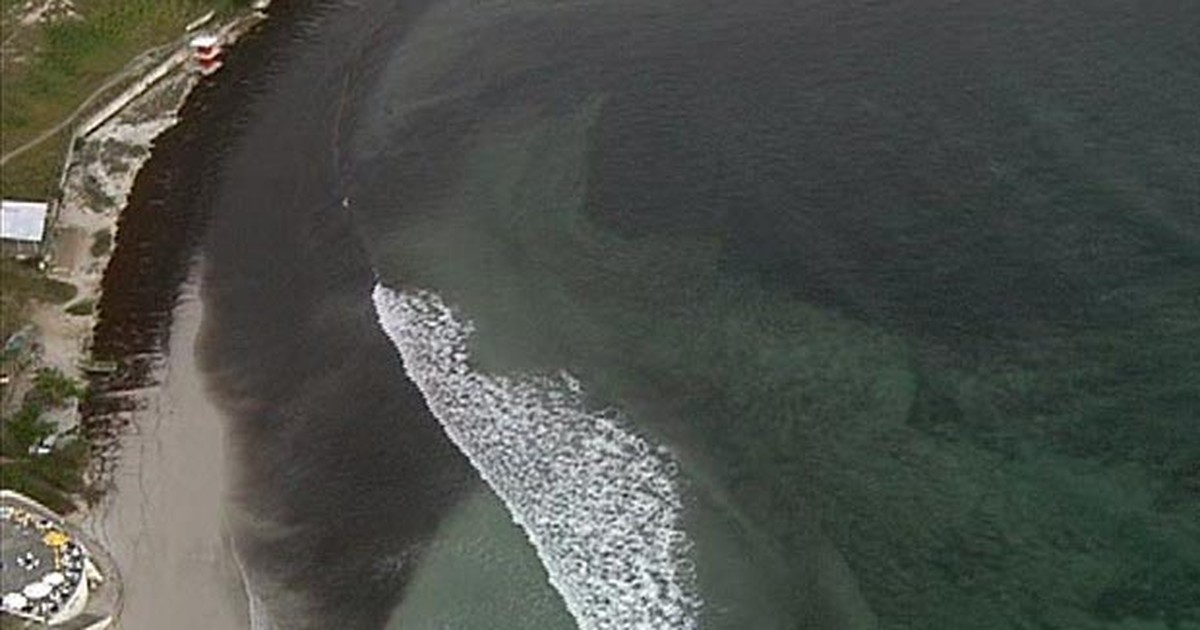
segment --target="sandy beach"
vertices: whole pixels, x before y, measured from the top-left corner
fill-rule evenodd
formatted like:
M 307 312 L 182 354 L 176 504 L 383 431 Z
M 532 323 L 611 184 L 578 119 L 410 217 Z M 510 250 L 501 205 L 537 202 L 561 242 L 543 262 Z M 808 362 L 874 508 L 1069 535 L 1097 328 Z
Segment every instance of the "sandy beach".
M 132 428 L 122 440 L 122 456 L 114 475 L 115 485 L 93 512 L 87 525 L 89 532 L 109 549 L 123 572 L 124 604 L 118 626 L 127 630 L 188 629 L 222 630 L 248 627 L 242 590 L 225 531 L 226 467 L 223 420 L 205 394 L 193 351 L 203 309 L 193 287 L 188 287 L 176 310 L 161 386 L 146 393 L 146 408 L 135 412 Z

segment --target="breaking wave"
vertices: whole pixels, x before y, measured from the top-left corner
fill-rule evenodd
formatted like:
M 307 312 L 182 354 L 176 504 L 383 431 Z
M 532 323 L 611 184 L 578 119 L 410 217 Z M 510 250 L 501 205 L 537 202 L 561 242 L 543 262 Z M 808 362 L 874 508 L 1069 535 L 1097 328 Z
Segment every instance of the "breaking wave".
M 471 369 L 467 344 L 474 327 L 460 320 L 436 294 L 423 291 L 395 291 L 378 284 L 372 295 L 381 326 L 402 355 L 406 371 L 449 436 L 506 505 L 515 522 L 527 533 L 551 579 L 581 629 L 696 628 L 701 607 L 690 551 L 691 544 L 680 523 L 682 507 L 675 463 L 664 448 L 656 447 L 622 426 L 624 422 L 617 412 L 587 410 L 578 382 L 569 375 L 509 377 L 483 374 Z

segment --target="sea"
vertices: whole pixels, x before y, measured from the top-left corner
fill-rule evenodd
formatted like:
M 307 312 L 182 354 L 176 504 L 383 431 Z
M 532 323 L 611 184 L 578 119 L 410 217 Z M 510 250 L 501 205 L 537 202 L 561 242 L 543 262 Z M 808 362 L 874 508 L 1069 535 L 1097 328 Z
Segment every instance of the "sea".
M 1200 628 L 1200 2 L 1166 0 L 295 0 L 273 3 L 268 21 L 231 51 L 225 68 L 197 90 L 148 177 L 176 177 L 171 207 L 192 214 L 205 317 L 197 348 L 210 390 L 228 417 L 235 464 L 232 529 L 258 629 L 1097 629 Z

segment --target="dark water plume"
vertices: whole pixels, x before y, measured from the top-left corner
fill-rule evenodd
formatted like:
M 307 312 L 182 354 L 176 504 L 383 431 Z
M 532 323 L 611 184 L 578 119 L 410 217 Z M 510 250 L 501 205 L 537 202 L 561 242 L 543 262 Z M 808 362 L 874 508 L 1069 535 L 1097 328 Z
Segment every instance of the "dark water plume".
M 231 418 L 230 441 L 238 464 L 234 505 L 236 546 L 263 611 L 281 628 L 379 628 L 400 594 L 403 580 L 442 511 L 475 479 L 429 418 L 417 393 L 402 388 L 398 358 L 374 322 L 369 293 L 374 279 L 336 198 L 336 165 L 313 154 L 314 147 L 326 151 L 342 77 L 337 70 L 354 52 L 338 43 L 371 26 L 350 2 L 276 2 L 269 21 L 230 49 L 222 72 L 201 82 L 180 112 L 181 122 L 156 139 L 153 158 L 138 176 L 128 208 L 121 214 L 118 246 L 107 272 L 95 340 L 96 358 L 118 360 L 118 372 L 96 377 L 87 422 L 97 435 L 113 433 L 119 414 L 137 403 L 120 392 L 152 384 L 154 366 L 165 349 L 173 311 L 184 281 L 199 262 L 205 314 L 198 350 L 211 390 Z M 314 96 L 312 77 L 324 72 L 331 89 Z M 386 12 L 403 13 L 396 7 L 375 7 Z
M 346 64 L 353 64 L 380 13 L 401 21 L 403 9 L 382 3 L 290 3 L 273 13 L 259 50 L 246 46 L 240 53 L 257 60 L 243 71 L 232 57 L 224 81 L 242 84 L 256 95 L 238 98 L 238 133 L 229 139 L 219 177 L 208 186 L 210 220 L 202 249 L 205 316 L 199 350 L 218 402 L 231 414 L 231 443 L 237 464 L 234 537 L 258 607 L 279 628 L 368 628 L 381 626 L 441 514 L 477 481 L 429 416 L 417 392 L 403 381 L 399 360 L 375 322 L 369 294 L 375 277 L 356 241 L 354 227 L 340 203 L 337 152 L 338 116 L 348 77 Z

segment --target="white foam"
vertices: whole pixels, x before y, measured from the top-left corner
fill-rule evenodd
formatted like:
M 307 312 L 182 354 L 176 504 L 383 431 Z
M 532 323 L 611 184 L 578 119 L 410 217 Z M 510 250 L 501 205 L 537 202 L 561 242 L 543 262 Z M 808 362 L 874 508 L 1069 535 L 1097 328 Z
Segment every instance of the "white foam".
M 236 565 L 247 602 L 250 630 L 275 630 L 276 627 L 261 599 L 255 592 L 241 557 L 235 548 L 231 554 Z
M 674 465 L 668 453 L 627 429 L 625 420 L 616 412 L 588 410 L 582 401 L 580 383 L 569 375 L 512 377 L 483 374 L 470 369 L 467 341 L 473 330 L 470 322 L 461 322 L 437 295 L 423 291 L 395 291 L 377 284 L 373 296 L 380 323 L 403 357 L 406 370 L 448 435 L 507 506 L 515 522 L 524 529 L 575 620 L 583 629 L 696 629 L 701 603 L 689 554 L 691 544 L 681 525 L 682 504 Z

